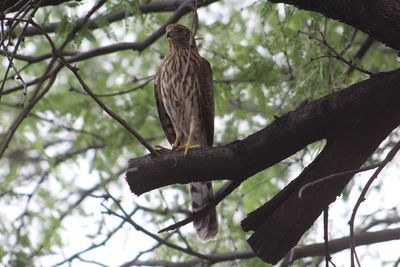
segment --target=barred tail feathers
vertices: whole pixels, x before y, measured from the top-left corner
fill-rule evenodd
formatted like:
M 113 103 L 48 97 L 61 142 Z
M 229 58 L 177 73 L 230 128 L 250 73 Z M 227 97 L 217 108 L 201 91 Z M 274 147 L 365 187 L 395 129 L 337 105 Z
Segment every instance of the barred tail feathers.
M 217 235 L 218 231 L 218 221 L 215 207 L 203 216 L 193 221 L 193 225 L 200 240 L 205 241 L 212 239 Z M 190 184 L 191 200 L 192 211 L 194 212 L 198 211 L 207 206 L 209 202 L 213 199 L 213 195 L 212 182 L 211 181 L 207 182 L 195 182 Z

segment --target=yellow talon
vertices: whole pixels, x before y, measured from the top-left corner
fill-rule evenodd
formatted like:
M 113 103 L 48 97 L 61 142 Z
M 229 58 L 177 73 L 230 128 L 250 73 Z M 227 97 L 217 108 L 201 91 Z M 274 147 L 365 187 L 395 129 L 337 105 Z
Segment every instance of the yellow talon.
M 161 150 L 170 151 L 173 149 L 167 148 L 165 147 L 160 145 L 156 145 L 155 148 Z
M 177 146 L 176 149 L 183 150 L 184 148 L 184 155 L 186 156 L 190 148 L 191 149 L 196 148 L 200 148 L 200 145 L 193 145 L 189 143 L 185 143 L 187 144 L 181 146 Z

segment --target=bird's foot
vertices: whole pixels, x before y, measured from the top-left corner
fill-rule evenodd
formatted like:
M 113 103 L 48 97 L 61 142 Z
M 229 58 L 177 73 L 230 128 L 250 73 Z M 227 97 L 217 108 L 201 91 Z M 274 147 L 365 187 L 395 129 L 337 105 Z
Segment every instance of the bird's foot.
M 186 156 L 189 150 L 192 149 L 196 148 L 200 148 L 200 145 L 196 145 L 190 144 L 189 142 L 184 145 L 180 146 L 178 146 L 175 148 L 178 150 L 184 150 L 184 155 Z
M 156 145 L 155 148 L 158 150 L 171 151 L 174 150 L 160 145 Z

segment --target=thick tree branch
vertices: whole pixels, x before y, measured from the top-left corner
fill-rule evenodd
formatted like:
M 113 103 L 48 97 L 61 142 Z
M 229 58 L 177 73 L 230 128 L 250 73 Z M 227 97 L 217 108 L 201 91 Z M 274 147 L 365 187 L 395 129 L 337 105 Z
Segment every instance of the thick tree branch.
M 314 185 L 304 197 L 298 197 L 299 192 L 304 185 L 315 181 L 324 176 L 334 173 L 360 167 L 375 150 L 388 134 L 398 125 L 400 120 L 399 107 L 393 109 L 389 108 L 387 114 L 380 117 L 374 117 L 369 121 L 364 121 L 353 122 L 361 127 L 358 132 L 350 130 L 348 134 L 334 139 L 328 139 L 328 144 L 314 162 L 308 166 L 298 178 L 293 181 L 271 200 L 250 214 L 242 222 L 242 226 L 245 231 L 254 230 L 253 235 L 247 240 L 258 256 L 269 263 L 276 263 L 295 245 L 304 233 L 313 223 L 327 206 L 335 200 L 353 176 L 344 174 L 335 179 L 331 179 Z M 392 116 L 393 121 L 386 120 L 385 116 Z M 395 88 L 399 93 L 399 84 Z
M 316 160 L 305 169 L 303 173 L 270 201 L 252 213 L 241 224 L 245 231 L 254 230 L 253 234 L 248 241 L 257 256 L 270 263 L 276 263 L 294 246 L 327 206 L 336 199 L 353 175 L 346 173 L 335 179 L 331 179 L 308 188 L 300 199 L 299 191 L 305 185 L 332 174 L 359 168 L 376 149 L 379 145 L 400 123 L 400 70 L 390 72 L 376 74 L 369 79 L 304 105 L 280 118 L 264 129 L 240 141 L 219 147 L 192 150 L 186 157 L 179 151 L 161 153 L 160 157 L 147 156 L 130 160 L 126 178 L 132 192 L 139 195 L 150 190 L 176 183 L 188 183 L 193 181 L 220 180 L 224 179 L 240 181 L 283 160 L 311 143 L 323 139 L 327 139 L 327 144 Z
M 180 151 L 166 152 L 159 152 L 160 156 L 156 159 L 148 155 L 130 160 L 126 178 L 132 192 L 139 195 L 154 189 L 177 183 L 185 184 L 193 181 L 220 180 L 240 180 L 251 176 L 258 172 L 275 164 L 295 153 L 309 144 L 322 139 L 334 140 L 345 134 L 351 135 L 352 132 L 364 130 L 367 123 L 374 123 L 376 127 L 384 123 L 390 125 L 388 129 L 383 128 L 379 129 L 385 135 L 399 124 L 399 108 L 398 104 L 400 100 L 400 70 L 378 74 L 367 80 L 302 106 L 296 110 L 286 114 L 264 129 L 240 141 L 236 141 L 224 146 L 191 150 L 186 157 Z
M 270 2 L 277 3 L 284 3 L 293 5 L 300 9 L 303 9 L 318 12 L 328 17 L 339 20 L 356 28 L 361 30 L 375 39 L 395 49 L 400 50 L 400 19 L 400 2 L 396 0 L 378 1 L 371 1 L 355 0 L 351 1 L 343 0 L 330 1 L 320 0 L 270 0 Z

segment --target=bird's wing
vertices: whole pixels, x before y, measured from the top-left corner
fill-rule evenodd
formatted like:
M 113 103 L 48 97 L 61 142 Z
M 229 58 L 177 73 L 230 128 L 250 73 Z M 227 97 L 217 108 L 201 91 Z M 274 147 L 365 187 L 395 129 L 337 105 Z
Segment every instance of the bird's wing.
M 208 146 L 212 146 L 214 138 L 214 108 L 215 110 L 214 103 L 213 80 L 212 71 L 211 67 L 209 63 L 206 59 L 202 58 L 200 69 L 198 73 L 198 77 L 200 92 L 200 109 L 205 128 L 206 132 L 207 142 Z
M 158 69 L 156 76 L 154 90 L 155 99 L 158 113 L 160 121 L 166 137 L 170 144 L 172 144 L 175 142 L 176 136 L 171 119 L 170 119 L 165 108 L 161 97 L 159 77 L 159 71 Z

